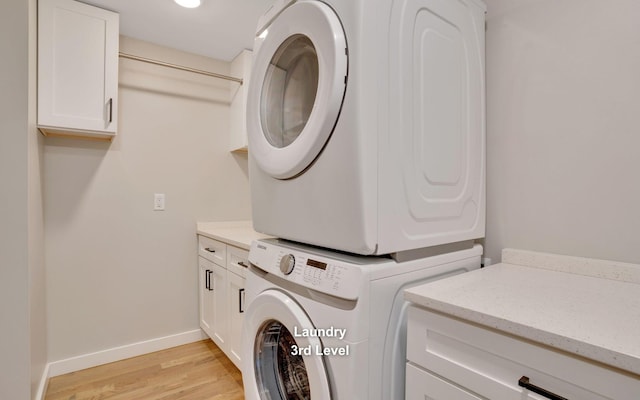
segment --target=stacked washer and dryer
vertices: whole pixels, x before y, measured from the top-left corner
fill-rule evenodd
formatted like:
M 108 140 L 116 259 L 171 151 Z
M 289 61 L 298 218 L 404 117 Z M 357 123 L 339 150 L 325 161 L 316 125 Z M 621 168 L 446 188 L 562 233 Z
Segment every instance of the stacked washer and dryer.
M 398 400 L 404 398 L 406 306 L 402 290 L 416 285 L 479 268 L 482 248 L 473 242 L 485 234 L 485 156 L 484 3 L 480 0 L 278 0 L 258 22 L 247 102 L 247 127 L 249 138 L 249 164 L 254 230 L 281 238 L 253 242 L 245 291 L 247 304 L 243 328 L 243 380 L 247 400 L 300 399 Z

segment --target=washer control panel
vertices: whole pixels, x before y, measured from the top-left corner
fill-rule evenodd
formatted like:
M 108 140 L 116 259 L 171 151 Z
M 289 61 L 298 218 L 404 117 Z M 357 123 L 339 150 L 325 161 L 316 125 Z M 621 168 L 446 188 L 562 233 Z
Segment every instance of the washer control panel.
M 277 244 L 260 241 L 253 241 L 250 252 L 249 261 L 258 268 L 281 278 L 303 286 L 341 298 L 353 300 L 357 299 L 363 273 L 360 266 L 348 262 L 287 247 Z
M 281 257 L 279 265 L 280 265 L 280 270 L 284 275 L 288 275 L 292 273 L 295 267 L 295 257 L 291 254 L 285 254 L 285 255 Z

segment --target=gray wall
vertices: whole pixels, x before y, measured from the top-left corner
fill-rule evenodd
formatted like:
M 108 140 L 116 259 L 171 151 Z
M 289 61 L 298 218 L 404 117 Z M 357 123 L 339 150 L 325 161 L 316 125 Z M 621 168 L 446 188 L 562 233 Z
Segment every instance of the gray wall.
M 118 136 L 109 144 L 62 138 L 47 138 L 45 146 L 45 210 L 49 344 L 49 361 L 54 361 L 199 329 L 197 269 L 196 221 L 216 221 L 250 219 L 247 155 L 237 155 L 229 153 L 229 82 L 130 60 L 120 59 Z M 230 64 L 189 54 L 122 37 L 121 51 L 146 57 L 227 74 Z M 166 211 L 153 211 L 153 193 L 165 193 Z
M 638 118 L 640 107 L 640 2 L 633 0 L 488 0 L 487 30 L 487 214 L 486 254 L 495 262 L 500 260 L 500 249 L 507 247 L 640 263 L 640 122 Z
M 6 0 L 0 8 L 0 113 L 0 330 L 0 398 L 16 400 L 35 398 L 46 363 L 45 286 L 43 238 L 41 166 L 42 141 L 35 127 L 35 59 L 36 0 Z

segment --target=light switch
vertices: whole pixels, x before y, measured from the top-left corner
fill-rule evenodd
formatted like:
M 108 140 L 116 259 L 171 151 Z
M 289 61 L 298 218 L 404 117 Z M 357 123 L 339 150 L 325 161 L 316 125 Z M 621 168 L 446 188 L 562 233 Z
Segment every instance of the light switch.
M 165 210 L 165 194 L 161 193 L 155 193 L 154 196 L 154 211 L 161 211 Z

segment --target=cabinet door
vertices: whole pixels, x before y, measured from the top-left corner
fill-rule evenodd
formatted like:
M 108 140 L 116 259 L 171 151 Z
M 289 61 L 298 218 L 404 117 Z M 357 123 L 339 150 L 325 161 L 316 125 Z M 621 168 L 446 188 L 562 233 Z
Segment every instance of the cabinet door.
M 38 126 L 44 134 L 69 134 L 108 138 L 115 135 L 117 124 L 118 52 L 119 46 L 118 42 L 119 20 L 118 14 L 71 0 L 39 0 L 38 31 Z
M 213 288 L 211 285 L 211 275 L 213 272 L 213 263 L 199 256 L 199 306 L 200 326 L 210 338 L 213 336 L 213 319 L 214 313 L 213 309 L 214 305 Z
M 210 284 L 213 294 L 212 327 L 212 334 L 210 337 L 226 354 L 228 346 L 228 312 L 227 289 L 227 270 L 216 264 L 211 264 L 212 268 L 212 272 L 209 276 Z
M 478 397 L 463 389 L 433 375 L 410 364 L 407 364 L 406 375 L 406 389 L 405 400 L 481 400 L 482 398 Z
M 244 297 L 244 292 L 245 278 L 228 271 L 228 294 L 229 316 L 229 329 L 230 327 L 228 349 L 227 355 L 238 368 L 241 368 L 241 348 L 242 328 L 245 304 Z

